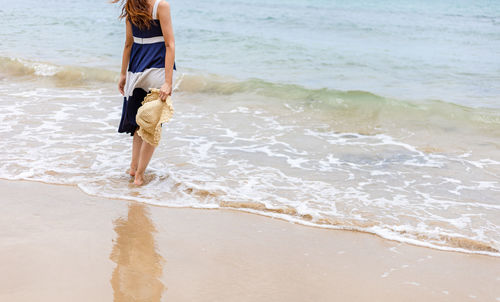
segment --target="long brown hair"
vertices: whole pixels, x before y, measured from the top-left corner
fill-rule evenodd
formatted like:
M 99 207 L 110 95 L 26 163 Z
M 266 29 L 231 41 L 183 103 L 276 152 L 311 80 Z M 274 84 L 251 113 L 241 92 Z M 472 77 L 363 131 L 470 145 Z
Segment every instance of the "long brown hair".
M 149 29 L 151 25 L 152 17 L 149 11 L 149 4 L 147 0 L 111 0 L 111 3 L 115 3 L 120 2 L 122 10 L 119 19 L 127 18 L 133 24 L 141 29 Z

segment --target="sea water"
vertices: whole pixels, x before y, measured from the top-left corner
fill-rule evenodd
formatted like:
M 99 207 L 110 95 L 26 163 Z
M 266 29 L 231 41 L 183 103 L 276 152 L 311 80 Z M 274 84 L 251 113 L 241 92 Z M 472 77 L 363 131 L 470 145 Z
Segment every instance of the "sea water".
M 133 200 L 165 206 L 238 209 L 319 227 L 365 231 L 390 239 L 435 248 L 500 256 L 500 4 L 495 1 L 360 1 L 205 1 L 170 1 L 176 44 L 177 83 L 173 94 L 174 118 L 163 127 L 163 137 L 147 172 L 147 185 L 135 188 L 126 172 L 130 161 L 131 137 L 117 132 L 123 101 L 116 88 L 125 34 L 117 5 L 102 1 L 0 1 L 0 57 L 0 177 L 76 185 L 89 194 Z

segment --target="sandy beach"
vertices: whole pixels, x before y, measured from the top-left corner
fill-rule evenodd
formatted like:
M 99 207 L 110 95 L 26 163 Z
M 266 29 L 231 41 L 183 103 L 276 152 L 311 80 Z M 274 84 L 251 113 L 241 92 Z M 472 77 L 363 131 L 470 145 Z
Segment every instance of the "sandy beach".
M 208 210 L 159 207 L 86 195 L 76 187 L 33 182 L 1 180 L 0 187 L 2 206 L 0 225 L 0 301 L 120 301 L 476 301 L 500 301 L 500 259 L 496 257 L 434 250 L 391 241 L 360 232 L 338 231 L 307 227 L 271 218 L 228 210 Z
M 0 17 L 6 25 L 0 33 L 0 119 L 0 302 L 34 301 L 315 302 L 500 301 L 500 2 L 491 0 L 383 1 L 167 1 L 43 1 L 2 1 Z M 137 130 L 135 112 L 151 88 L 171 87 L 171 119 L 162 123 L 161 140 L 150 161 L 151 147 L 134 144 L 129 132 Z M 141 156 L 137 184 L 147 161 L 143 186 L 136 186 L 126 170 L 136 165 L 131 153 Z M 170 69 L 176 68 L 170 85 Z

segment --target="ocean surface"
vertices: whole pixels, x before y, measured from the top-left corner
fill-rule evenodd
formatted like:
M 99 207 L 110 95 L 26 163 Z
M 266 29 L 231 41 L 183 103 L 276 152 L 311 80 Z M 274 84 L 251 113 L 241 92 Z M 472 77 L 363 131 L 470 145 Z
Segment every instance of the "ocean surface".
M 124 39 L 124 23 L 118 19 L 119 6 L 104 1 L 12 1 L 0 0 L 0 124 L 0 177 L 76 185 L 88 194 L 126 199 L 173 207 L 230 208 L 271 216 L 311 226 L 369 232 L 385 238 L 433 248 L 500 256 L 500 2 L 484 0 L 360 1 L 321 0 L 221 1 L 170 1 L 176 42 L 176 85 L 173 96 L 174 118 L 164 127 L 162 140 L 147 171 L 147 184 L 138 189 L 125 172 L 130 162 L 131 137 L 117 132 L 123 101 L 116 88 Z

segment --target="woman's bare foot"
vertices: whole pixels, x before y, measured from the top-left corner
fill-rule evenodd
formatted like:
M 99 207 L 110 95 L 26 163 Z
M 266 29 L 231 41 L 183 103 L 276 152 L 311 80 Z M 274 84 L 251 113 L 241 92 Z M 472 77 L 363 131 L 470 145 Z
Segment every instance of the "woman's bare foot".
M 135 174 L 134 184 L 139 186 L 143 185 L 144 181 L 144 175 L 139 173 Z
M 130 168 L 131 169 L 127 170 L 127 173 L 131 176 L 135 176 L 136 172 L 136 169 Z

